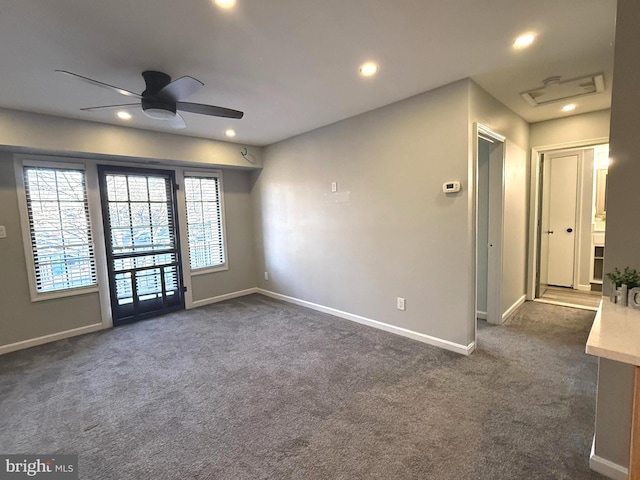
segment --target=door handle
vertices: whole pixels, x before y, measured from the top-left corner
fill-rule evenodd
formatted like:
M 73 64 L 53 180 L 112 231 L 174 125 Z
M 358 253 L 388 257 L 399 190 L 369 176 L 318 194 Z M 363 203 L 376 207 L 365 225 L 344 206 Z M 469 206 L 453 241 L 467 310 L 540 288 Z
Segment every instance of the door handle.
M 569 233 L 572 233 L 573 232 L 573 228 L 567 228 L 567 230 L 565 230 Z

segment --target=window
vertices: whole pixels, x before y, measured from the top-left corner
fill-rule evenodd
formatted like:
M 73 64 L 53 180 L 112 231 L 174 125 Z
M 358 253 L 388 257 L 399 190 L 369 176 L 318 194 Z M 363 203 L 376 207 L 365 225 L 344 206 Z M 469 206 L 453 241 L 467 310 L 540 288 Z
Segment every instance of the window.
M 221 181 L 220 174 L 185 173 L 185 193 L 187 212 L 187 229 L 188 233 L 190 266 L 193 270 L 224 266 L 226 261 L 225 254 L 222 201 L 221 196 Z
M 95 286 L 97 282 L 93 245 L 90 227 L 89 213 L 84 170 L 81 166 L 67 167 L 36 165 L 25 162 L 22 171 L 26 201 L 26 212 L 33 265 L 32 287 L 37 294 L 56 292 Z

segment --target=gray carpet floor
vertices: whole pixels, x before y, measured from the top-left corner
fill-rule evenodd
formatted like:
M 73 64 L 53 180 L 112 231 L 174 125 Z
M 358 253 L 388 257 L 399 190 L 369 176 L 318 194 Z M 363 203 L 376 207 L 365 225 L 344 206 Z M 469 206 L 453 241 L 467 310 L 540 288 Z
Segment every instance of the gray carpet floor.
M 93 480 L 164 479 L 456 479 L 604 479 L 587 468 L 594 423 L 596 360 L 583 353 L 594 312 L 528 302 L 504 326 L 496 327 L 480 322 L 478 350 L 469 358 L 351 322 L 258 295 L 250 296 L 5 355 L 0 358 L 0 453 L 79 453 L 81 478 Z

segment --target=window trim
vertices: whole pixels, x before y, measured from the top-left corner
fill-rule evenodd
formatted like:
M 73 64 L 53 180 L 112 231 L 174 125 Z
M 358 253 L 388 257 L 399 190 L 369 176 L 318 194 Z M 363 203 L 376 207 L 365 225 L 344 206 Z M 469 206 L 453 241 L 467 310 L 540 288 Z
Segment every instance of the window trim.
M 62 161 L 58 159 L 47 157 L 40 158 L 20 156 L 15 156 L 14 161 L 14 171 L 16 179 L 16 188 L 18 196 L 18 204 L 23 244 L 25 256 L 31 301 L 34 302 L 99 292 L 99 286 L 98 261 L 95 246 L 96 241 L 93 235 L 94 230 L 92 222 L 91 207 L 86 166 L 84 162 Z M 82 170 L 85 174 L 85 195 L 89 212 L 88 218 L 93 247 L 93 258 L 96 271 L 96 281 L 95 285 L 79 287 L 47 292 L 38 292 L 37 286 L 34 255 L 31 240 L 31 235 L 23 167 L 37 167 L 57 169 L 65 169 Z
M 184 230 L 186 238 L 186 243 L 185 245 L 187 254 L 185 258 L 185 262 L 191 276 L 196 276 L 229 270 L 229 255 L 227 239 L 227 231 L 225 211 L 223 173 L 221 170 L 182 170 L 180 191 L 182 191 L 182 197 L 184 201 Z M 222 227 L 222 235 L 224 263 L 214 266 L 209 266 L 195 269 L 191 268 L 190 254 L 189 256 L 190 247 L 188 239 L 188 227 L 186 189 L 184 185 L 186 177 L 216 178 L 218 182 L 221 223 Z

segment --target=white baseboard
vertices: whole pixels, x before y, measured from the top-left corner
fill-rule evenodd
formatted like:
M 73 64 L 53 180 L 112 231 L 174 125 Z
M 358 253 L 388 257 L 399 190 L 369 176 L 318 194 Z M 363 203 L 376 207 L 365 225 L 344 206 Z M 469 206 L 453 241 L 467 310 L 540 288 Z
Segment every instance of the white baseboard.
M 502 322 L 506 321 L 515 311 L 518 308 L 526 301 L 526 296 L 524 293 L 517 301 L 502 314 Z
M 465 355 L 470 355 L 476 348 L 475 342 L 466 345 L 459 344 L 420 333 L 353 314 L 273 292 L 259 288 L 252 288 L 192 302 L 190 309 L 248 295 L 258 293 L 281 300 L 362 324 L 413 339 L 431 345 Z M 106 328 L 102 323 L 61 332 L 2 346 L 0 346 L 0 355 L 72 337 L 102 330 Z
M 434 346 L 465 355 L 470 355 L 475 349 L 475 342 L 465 345 L 459 344 L 420 333 L 357 315 L 292 297 L 259 288 L 258 287 L 257 292 L 266 296 L 308 308 L 338 317 L 409 338 Z
M 52 342 L 68 338 L 98 331 L 105 329 L 104 325 L 100 323 L 56 333 L 44 336 L 22 341 L 2 346 L 0 346 L 0 355 Z
M 249 289 L 234 292 L 204 299 L 193 301 L 189 309 L 194 308 L 200 307 L 211 304 L 252 294 L 257 293 L 258 289 L 254 287 Z
M 628 468 L 617 464 L 596 455 L 595 452 L 595 437 L 594 435 L 589 461 L 590 469 L 599 473 L 613 480 L 629 480 L 629 475 Z
M 11 344 L 0 346 L 0 355 L 56 341 L 63 339 L 98 331 L 109 328 L 101 323 L 78 328 L 48 335 Z M 234 292 L 193 302 L 190 308 L 194 308 L 214 303 L 255 293 L 257 293 L 257 288 L 252 288 L 246 290 Z
M 579 291 L 591 292 L 591 284 L 584 285 L 578 284 L 577 289 Z
M 479 311 L 477 311 L 476 314 L 476 318 L 479 319 L 486 320 L 487 318 L 487 312 Z

